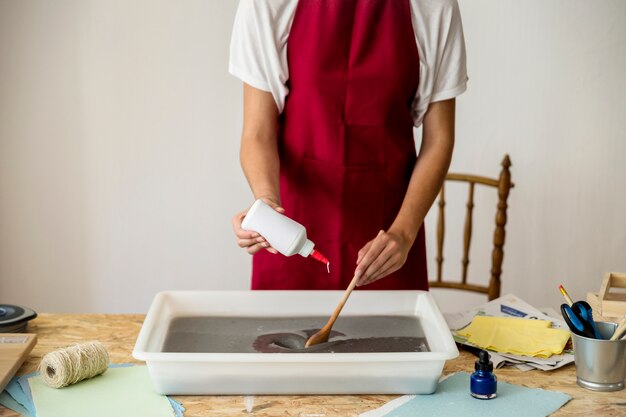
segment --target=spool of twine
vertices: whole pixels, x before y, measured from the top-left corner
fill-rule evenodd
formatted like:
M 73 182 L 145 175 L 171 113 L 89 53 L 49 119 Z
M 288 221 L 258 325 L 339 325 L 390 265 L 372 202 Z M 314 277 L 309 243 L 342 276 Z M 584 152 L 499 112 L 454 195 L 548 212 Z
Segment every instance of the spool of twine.
M 97 341 L 74 345 L 48 353 L 42 359 L 39 369 L 42 379 L 48 386 L 55 388 L 61 388 L 104 373 L 107 369 L 109 362 L 109 356 L 105 347 Z

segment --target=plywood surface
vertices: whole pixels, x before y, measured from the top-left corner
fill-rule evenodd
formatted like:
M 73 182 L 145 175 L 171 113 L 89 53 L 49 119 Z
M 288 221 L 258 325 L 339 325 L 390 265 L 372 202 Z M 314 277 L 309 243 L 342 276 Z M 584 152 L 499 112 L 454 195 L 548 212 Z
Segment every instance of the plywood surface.
M 361 395 L 303 396 L 255 396 L 252 413 L 245 412 L 244 398 L 240 396 L 175 396 L 187 408 L 186 417 L 229 417 L 234 416 L 251 417 L 356 417 L 361 413 L 381 406 L 395 397 L 388 395 Z M 107 347 L 113 363 L 142 363 L 133 359 L 131 355 L 137 335 L 144 319 L 144 315 L 94 315 L 41 314 L 29 326 L 28 332 L 38 334 L 38 343 L 31 355 L 17 373 L 21 374 L 35 370 L 42 356 L 49 351 L 75 343 L 92 340 L 99 340 Z M 550 372 L 533 371 L 523 372 L 513 369 L 501 369 L 496 371 L 499 380 L 525 386 L 556 390 L 569 394 L 574 398 L 553 416 L 626 416 L 626 390 L 612 393 L 599 393 L 586 390 L 577 386 L 574 365 L 569 365 L 564 368 Z M 475 357 L 463 350 L 460 357 L 445 364 L 444 375 L 459 371 L 472 372 Z M 0 406 L 0 417 L 17 417 L 15 413 Z

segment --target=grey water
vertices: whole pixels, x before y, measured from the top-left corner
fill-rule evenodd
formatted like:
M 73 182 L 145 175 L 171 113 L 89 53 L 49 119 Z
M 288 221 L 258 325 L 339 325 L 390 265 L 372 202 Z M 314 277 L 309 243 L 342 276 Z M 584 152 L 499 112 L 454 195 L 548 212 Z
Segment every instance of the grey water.
M 411 316 L 380 316 L 340 316 L 335 323 L 329 341 L 309 348 L 304 347 L 306 340 L 327 322 L 328 317 L 317 316 L 299 317 L 179 317 L 171 320 L 162 348 L 162 352 L 213 353 L 358 353 L 377 352 L 428 352 L 429 348 L 419 318 Z

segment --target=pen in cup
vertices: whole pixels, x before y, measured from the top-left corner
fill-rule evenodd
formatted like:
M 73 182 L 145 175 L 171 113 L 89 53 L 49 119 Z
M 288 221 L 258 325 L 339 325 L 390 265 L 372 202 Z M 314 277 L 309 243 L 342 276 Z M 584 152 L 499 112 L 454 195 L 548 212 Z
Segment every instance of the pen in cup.
M 585 301 L 580 301 L 574 302 L 562 285 L 559 285 L 559 289 L 565 299 L 567 304 L 561 304 L 561 312 L 566 323 L 572 332 L 578 335 L 586 337 L 600 339 L 600 335 L 593 319 L 593 314 L 591 306 Z
M 564 288 L 563 285 L 559 285 L 559 287 L 558 287 L 560 291 L 564 297 L 567 303 L 570 307 L 573 305 L 573 301 L 568 294 Z

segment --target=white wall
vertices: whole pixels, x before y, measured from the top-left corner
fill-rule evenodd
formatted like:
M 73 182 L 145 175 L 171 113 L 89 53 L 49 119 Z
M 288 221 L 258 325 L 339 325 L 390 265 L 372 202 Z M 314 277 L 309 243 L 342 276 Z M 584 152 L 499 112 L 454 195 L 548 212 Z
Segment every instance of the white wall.
M 563 283 L 573 298 L 584 298 L 588 291 L 597 291 L 605 271 L 626 271 L 626 83 L 626 1 L 533 1 L 459 0 L 463 15 L 469 61 L 470 89 L 459 100 L 457 126 L 458 138 L 452 165 L 453 170 L 497 174 L 501 157 L 506 151 L 511 155 L 513 180 L 517 186 L 511 191 L 504 264 L 503 291 L 515 293 L 535 305 L 556 307 L 563 302 L 556 285 Z M 488 276 L 487 264 L 475 265 Z M 487 222 L 491 231 L 494 217 L 490 215 Z
M 238 145 L 241 122 L 241 83 L 227 74 L 228 45 L 236 1 L 39 1 L 9 0 L 0 2 L 0 302 L 26 305 L 42 312 L 144 312 L 156 291 L 167 289 L 248 289 L 250 258 L 235 246 L 229 218 L 252 199 L 238 164 Z M 593 2 L 583 0 L 525 1 L 501 0 L 461 0 L 469 59 L 470 90 L 458 100 L 457 144 L 451 170 L 497 175 L 503 153 L 511 154 L 514 188 L 511 194 L 502 291 L 515 293 L 535 305 L 556 307 L 561 300 L 555 286 L 562 281 L 575 299 L 598 287 L 604 271 L 626 269 L 626 79 L 626 3 L 620 0 Z M 481 193 L 477 208 L 476 239 L 472 266 L 474 275 L 487 275 L 495 199 Z M 445 311 L 485 300 L 449 293 L 436 292 Z M 454 265 L 461 241 L 445 256 Z

